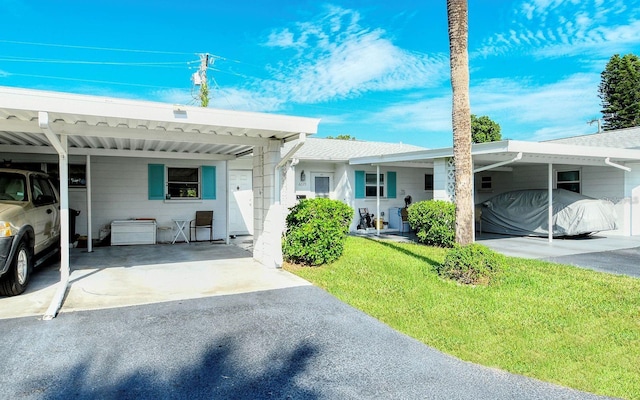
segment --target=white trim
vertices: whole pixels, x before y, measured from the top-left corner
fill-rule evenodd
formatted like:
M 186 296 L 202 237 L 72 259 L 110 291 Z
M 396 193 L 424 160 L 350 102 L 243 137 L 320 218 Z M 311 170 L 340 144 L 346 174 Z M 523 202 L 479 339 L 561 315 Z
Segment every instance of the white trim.
M 494 161 L 501 161 L 499 157 L 509 156 L 510 152 L 514 154 L 523 153 L 522 162 L 547 164 L 551 158 L 558 161 L 565 159 L 567 164 L 603 165 L 605 159 L 621 161 L 640 161 L 640 150 L 634 149 L 607 148 L 599 147 L 568 145 L 562 144 L 515 141 L 502 141 L 476 144 L 472 145 L 472 156 L 488 156 L 483 158 L 491 159 L 493 157 Z M 375 164 L 385 164 L 399 162 L 416 162 L 449 157 L 453 156 L 453 148 L 436 149 L 368 157 L 356 157 L 349 160 L 350 165 Z

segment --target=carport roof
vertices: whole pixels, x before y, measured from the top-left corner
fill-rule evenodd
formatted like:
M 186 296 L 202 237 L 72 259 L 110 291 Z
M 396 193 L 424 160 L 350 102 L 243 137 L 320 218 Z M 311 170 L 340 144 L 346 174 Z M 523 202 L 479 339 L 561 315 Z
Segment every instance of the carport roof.
M 16 152 L 50 154 L 57 154 L 39 125 L 39 112 L 47 112 L 49 124 L 53 132 L 67 137 L 69 155 L 99 155 L 176 158 L 232 159 L 251 152 L 254 146 L 265 145 L 271 140 L 289 141 L 297 138 L 300 133 L 316 134 L 319 119 L 250 112 L 233 111 L 153 102 L 4 87 L 0 87 L 0 152 Z
M 536 164 L 550 164 L 587 165 L 605 166 L 608 162 L 622 164 L 633 162 L 640 162 L 640 150 L 619 148 L 570 145 L 566 144 L 517 141 L 508 140 L 502 141 L 476 144 L 472 145 L 472 153 L 475 167 L 480 167 L 491 164 L 513 160 L 519 163 Z M 370 157 L 351 158 L 350 165 L 376 164 L 407 163 L 415 166 L 422 162 L 424 167 L 429 167 L 435 159 L 453 157 L 453 147 L 418 151 Z M 521 152 L 520 159 L 515 160 Z

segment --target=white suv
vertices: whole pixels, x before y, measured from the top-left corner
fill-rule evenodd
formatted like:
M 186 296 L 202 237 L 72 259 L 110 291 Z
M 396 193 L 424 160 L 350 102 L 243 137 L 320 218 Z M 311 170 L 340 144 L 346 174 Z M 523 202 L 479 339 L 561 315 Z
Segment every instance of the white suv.
M 25 290 L 36 259 L 52 250 L 58 250 L 60 241 L 60 211 L 59 196 L 55 186 L 45 173 L 14 169 L 0 168 L 0 295 L 9 296 L 18 295 Z

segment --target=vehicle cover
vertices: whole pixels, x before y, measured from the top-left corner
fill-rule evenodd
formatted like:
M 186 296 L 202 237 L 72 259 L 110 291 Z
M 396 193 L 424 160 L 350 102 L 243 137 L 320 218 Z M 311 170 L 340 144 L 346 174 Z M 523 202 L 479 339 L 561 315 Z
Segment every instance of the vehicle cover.
M 530 189 L 507 192 L 500 194 L 480 204 L 482 229 L 483 232 L 506 234 L 520 236 L 548 236 L 548 189 Z M 589 234 L 597 232 L 617 229 L 616 215 L 612 201 L 591 198 L 574 192 L 562 189 L 553 189 L 552 194 L 553 220 L 553 236 L 573 236 Z

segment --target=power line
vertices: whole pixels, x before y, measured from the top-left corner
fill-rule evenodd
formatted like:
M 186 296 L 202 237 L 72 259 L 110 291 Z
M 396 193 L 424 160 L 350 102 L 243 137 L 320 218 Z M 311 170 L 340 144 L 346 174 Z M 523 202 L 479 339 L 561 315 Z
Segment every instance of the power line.
M 86 46 L 74 45 L 58 44 L 35 42 L 29 42 L 8 40 L 4 40 L 0 39 L 0 43 L 4 43 L 26 45 L 40 46 L 57 47 L 67 48 L 82 49 L 90 50 L 113 51 L 127 52 L 140 53 L 159 54 L 174 55 L 193 55 L 193 53 L 177 52 L 150 50 L 129 49 L 119 48 L 98 47 L 94 46 Z
M 198 61 L 178 62 L 123 62 L 101 61 L 66 60 L 54 59 L 42 59 L 18 57 L 10 57 L 8 58 L 0 58 L 0 61 L 11 62 L 45 63 L 58 64 L 70 64 L 93 65 L 131 66 L 139 66 L 162 67 L 170 67 L 183 66 L 195 63 Z
M 171 87 L 163 86 L 151 85 L 131 83 L 127 83 L 110 81 L 96 80 L 75 78 L 61 77 L 43 75 L 29 74 L 14 73 L 10 73 L 9 76 L 18 76 L 35 78 L 48 79 L 53 79 L 71 81 L 85 82 L 94 83 L 107 84 L 129 86 L 144 87 L 151 88 L 168 89 L 172 89 L 183 90 L 180 88 Z

